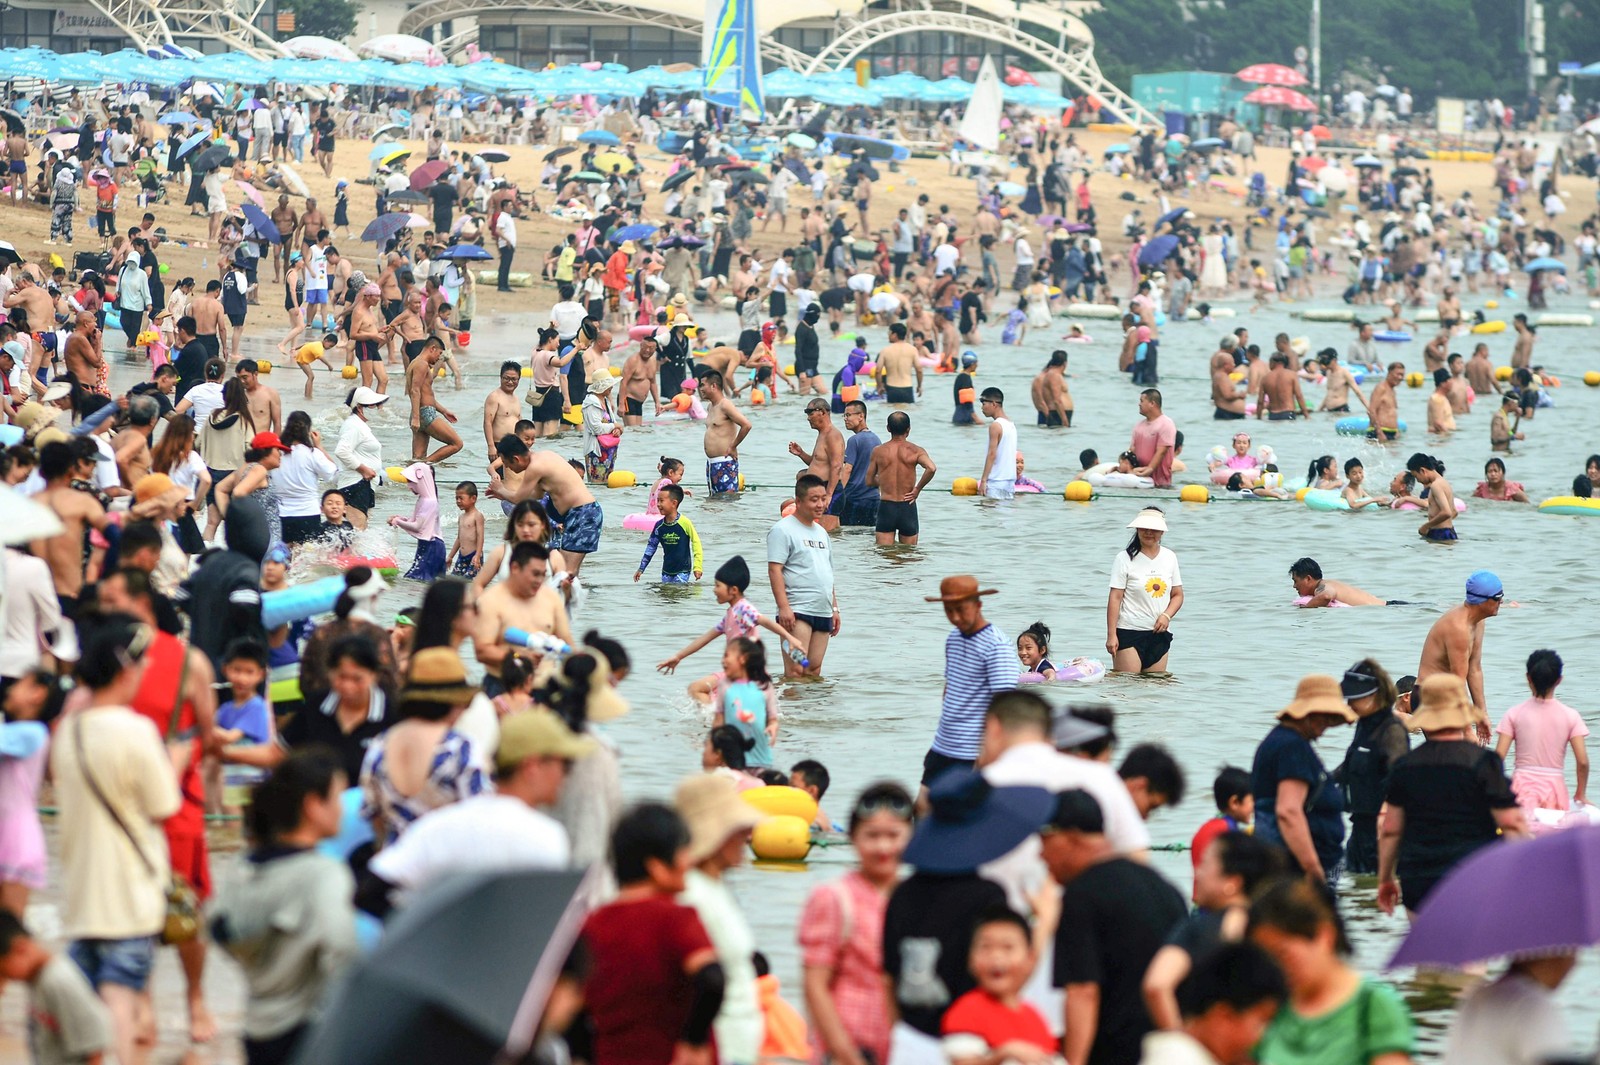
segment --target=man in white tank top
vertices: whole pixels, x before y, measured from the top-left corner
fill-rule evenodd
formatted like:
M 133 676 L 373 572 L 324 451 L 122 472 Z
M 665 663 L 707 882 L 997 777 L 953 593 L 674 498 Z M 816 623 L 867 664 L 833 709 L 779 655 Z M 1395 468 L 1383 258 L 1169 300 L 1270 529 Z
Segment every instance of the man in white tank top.
M 993 499 L 1013 499 L 1016 473 L 1017 429 L 1003 409 L 1003 392 L 997 388 L 986 388 L 979 397 L 984 416 L 989 419 L 987 454 L 979 487 L 980 494 Z

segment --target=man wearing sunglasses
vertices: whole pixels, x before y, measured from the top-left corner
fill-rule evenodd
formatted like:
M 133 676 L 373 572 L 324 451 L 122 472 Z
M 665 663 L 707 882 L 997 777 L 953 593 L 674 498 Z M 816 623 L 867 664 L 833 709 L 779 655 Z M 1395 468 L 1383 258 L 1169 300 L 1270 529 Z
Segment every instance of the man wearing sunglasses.
M 1450 608 L 1434 624 L 1427 635 L 1416 674 L 1419 694 L 1422 681 L 1433 674 L 1450 673 L 1463 679 L 1476 712 L 1475 733 L 1480 744 L 1488 744 L 1490 736 L 1481 662 L 1485 620 L 1498 614 L 1505 596 L 1501 579 L 1491 571 L 1480 570 L 1472 573 L 1466 581 L 1464 603 Z M 1419 707 L 1412 705 L 1412 713 Z

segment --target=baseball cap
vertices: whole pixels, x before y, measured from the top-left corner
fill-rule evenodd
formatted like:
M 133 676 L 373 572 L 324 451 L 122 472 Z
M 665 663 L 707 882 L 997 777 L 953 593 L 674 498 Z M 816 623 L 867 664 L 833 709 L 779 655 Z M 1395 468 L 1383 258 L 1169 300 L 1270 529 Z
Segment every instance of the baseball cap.
M 573 733 L 562 720 L 549 710 L 536 708 L 510 715 L 501 722 L 499 745 L 495 754 L 496 768 L 503 772 L 511 771 L 527 759 L 537 757 L 580 758 L 592 752 L 596 745 L 593 739 Z
M 1493 599 L 1502 599 L 1504 595 L 1503 585 L 1500 578 L 1489 570 L 1480 570 L 1472 573 L 1466 581 L 1466 603 L 1471 604 L 1481 603 Z
M 254 435 L 251 439 L 249 447 L 253 450 L 276 449 L 288 453 L 289 448 L 283 444 L 277 433 L 269 431 L 264 431 Z

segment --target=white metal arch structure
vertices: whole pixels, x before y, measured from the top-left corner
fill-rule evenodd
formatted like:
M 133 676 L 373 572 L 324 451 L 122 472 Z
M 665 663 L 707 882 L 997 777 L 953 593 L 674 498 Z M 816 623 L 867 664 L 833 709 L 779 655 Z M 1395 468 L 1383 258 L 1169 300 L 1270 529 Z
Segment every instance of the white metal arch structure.
M 571 14 L 669 29 L 699 38 L 703 30 L 703 19 L 641 4 L 617 3 L 612 0 L 537 0 L 536 9 L 526 0 L 426 0 L 408 11 L 399 24 L 398 33 L 417 35 L 452 18 L 475 17 L 482 26 L 486 15 L 496 12 L 526 12 L 530 10 Z M 801 69 L 812 60 L 809 54 L 779 43 L 768 34 L 761 38 L 761 53 L 769 62 L 794 69 Z M 473 29 L 453 35 L 449 42 L 451 47 L 463 47 L 478 31 Z M 118 0 L 122 2 L 139 2 L 135 0 Z
M 255 25 L 266 0 L 89 0 L 90 4 L 130 36 L 141 50 L 174 43 L 174 37 L 198 37 L 216 41 L 259 58 L 276 58 L 289 54 L 279 44 Z
M 1092 37 L 1078 19 L 1070 19 L 1063 34 L 1064 48 L 1056 46 L 1010 22 L 955 11 L 915 9 L 879 15 L 856 22 L 797 70 L 810 75 L 824 69 L 841 69 L 884 39 L 914 32 L 946 32 L 990 40 L 1029 57 L 1060 74 L 1068 82 L 1101 100 L 1106 109 L 1123 121 L 1135 125 L 1160 124 L 1158 119 L 1103 75 L 1094 57 Z

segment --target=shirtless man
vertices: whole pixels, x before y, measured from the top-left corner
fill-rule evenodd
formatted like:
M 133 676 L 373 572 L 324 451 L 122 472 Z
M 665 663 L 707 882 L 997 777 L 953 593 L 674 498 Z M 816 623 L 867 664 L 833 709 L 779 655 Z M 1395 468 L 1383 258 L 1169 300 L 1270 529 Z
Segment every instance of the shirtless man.
M 99 375 L 106 365 L 101 346 L 101 336 L 94 313 L 80 312 L 75 318 L 73 330 L 66 340 L 64 355 L 66 370 L 87 392 L 99 389 Z
M 1250 345 L 1245 347 L 1245 394 L 1258 393 L 1268 372 L 1268 365 L 1261 357 L 1259 346 Z
M 1256 419 L 1268 418 L 1273 421 L 1284 421 L 1293 420 L 1298 416 L 1309 416 L 1310 409 L 1303 395 L 1298 376 L 1291 367 L 1290 359 L 1280 352 L 1274 352 L 1271 358 L 1271 368 L 1263 380 L 1258 393 Z
M 661 413 L 663 408 L 659 390 L 656 341 L 653 335 L 639 340 L 635 351 L 628 356 L 624 362 L 619 383 L 623 394 L 623 426 L 641 426 L 645 399 L 652 399 L 657 416 Z
M 1427 518 L 1417 531 L 1423 539 L 1438 542 L 1452 542 L 1459 539 L 1453 524 L 1457 514 L 1453 490 L 1444 477 L 1444 465 L 1432 456 L 1420 452 L 1413 454 L 1407 462 L 1407 469 L 1427 490 Z
M 289 194 L 280 194 L 276 205 L 269 218 L 278 230 L 282 239 L 278 244 L 273 256 L 274 282 L 278 282 L 287 266 L 289 252 L 298 247 L 298 233 L 300 226 L 300 218 L 290 203 Z
M 1246 417 L 1246 400 L 1245 383 L 1233 381 L 1232 375 L 1236 370 L 1232 347 L 1226 341 L 1233 338 L 1225 338 L 1224 345 L 1211 356 L 1210 365 L 1211 383 L 1211 400 L 1214 406 L 1213 419 L 1220 421 L 1241 420 Z
M 1431 376 L 1435 370 L 1444 368 L 1447 362 L 1449 343 L 1452 335 L 1449 330 L 1441 330 L 1436 336 L 1427 343 L 1424 348 L 1425 372 Z
M 423 324 L 424 298 L 421 289 L 413 288 L 406 298 L 403 310 L 383 327 L 386 338 L 398 337 L 402 345 L 403 360 L 409 375 L 409 368 L 420 354 L 427 335 Z
M 917 357 L 916 349 L 907 341 L 908 329 L 904 322 L 893 322 L 889 328 L 890 342 L 880 351 L 876 363 L 875 377 L 888 402 L 892 404 L 910 404 L 923 394 L 923 371 Z
M 521 477 L 513 492 L 502 478 L 491 474 L 488 495 L 513 503 L 549 494 L 548 508 L 552 523 L 560 527 L 550 546 L 563 557 L 566 572 L 576 578 L 586 555 L 598 550 L 603 524 L 603 512 L 580 474 L 564 458 L 552 451 L 530 452 L 526 444 L 514 436 L 505 436 L 497 443 L 497 450 L 503 466 Z
M 1428 428 L 1429 433 L 1444 433 L 1453 432 L 1456 428 L 1449 394 L 1450 390 L 1450 375 L 1448 369 L 1442 367 L 1432 372 L 1436 390 L 1429 396 L 1427 406 Z
M 1536 338 L 1534 327 L 1528 324 L 1526 314 L 1520 313 L 1513 317 L 1513 327 L 1516 337 L 1510 364 L 1515 369 L 1528 367 L 1531 362 L 1531 354 Z
M 127 410 L 128 426 L 116 434 L 112 441 L 112 445 L 123 486 L 131 491 L 151 469 L 150 441 L 156 424 L 160 416 L 160 404 L 149 396 L 136 396 L 129 399 Z
M 1487 744 L 1490 736 L 1481 662 L 1485 620 L 1498 614 L 1504 598 L 1503 584 L 1497 575 L 1486 570 L 1472 572 L 1466 582 L 1464 603 L 1450 608 L 1435 622 L 1427 634 L 1416 674 L 1419 690 L 1422 681 L 1431 675 L 1443 673 L 1452 674 L 1465 681 L 1470 699 L 1477 712 L 1476 732 L 1479 743 Z
M 1436 307 L 1441 328 L 1448 335 L 1453 334 L 1454 330 L 1461 322 L 1461 309 L 1459 300 L 1453 287 L 1447 285 L 1443 290 Z
M 92 494 L 70 486 L 74 476 L 87 480 L 93 476 L 93 460 L 79 461 L 68 443 L 54 442 L 41 448 L 38 471 L 46 487 L 33 497 L 34 501 L 49 507 L 63 523 L 63 533 L 31 543 L 31 552 L 49 565 L 63 616 L 76 620 L 78 599 L 86 580 L 86 526 L 103 532 L 110 524 L 105 510 Z
M 1399 438 L 1399 428 L 1398 407 L 1396 389 L 1405 379 L 1405 366 L 1400 361 L 1389 364 L 1387 374 L 1383 381 L 1376 385 L 1368 406 L 1369 416 L 1369 426 L 1366 437 L 1372 440 L 1393 441 Z
M 17 274 L 15 288 L 4 299 L 4 305 L 8 310 L 20 306 L 26 311 L 29 324 L 33 328 L 44 332 L 55 327 L 55 302 L 47 290 L 39 284 L 32 273 L 22 271 Z
M 396 252 L 391 252 L 386 258 L 377 283 L 380 289 L 380 309 L 385 323 L 392 322 L 403 309 L 405 295 L 398 275 L 404 264 L 403 256 Z M 388 343 L 388 361 L 395 362 L 399 342 L 397 337 L 390 335 Z
M 437 400 L 433 387 L 438 365 L 444 354 L 444 342 L 437 337 L 428 337 L 423 342 L 421 351 L 406 370 L 406 392 L 411 401 L 411 418 L 412 458 L 433 464 L 441 462 L 462 449 L 463 444 L 453 425 L 458 418 Z M 430 437 L 442 445 L 431 454 L 426 454 Z
M 830 406 L 826 400 L 815 398 L 808 401 L 805 413 L 808 423 L 818 431 L 812 451 L 808 452 L 796 442 L 790 441 L 788 451 L 807 465 L 799 475 L 809 473 L 825 483 L 830 501 L 838 484 L 844 452 L 843 434 L 832 424 Z
M 1364 395 L 1350 370 L 1338 361 L 1335 349 L 1326 348 L 1318 354 L 1318 362 L 1325 376 L 1326 391 L 1319 410 L 1331 412 L 1344 413 L 1351 411 L 1349 396 L 1352 392 L 1365 409 L 1370 409 Z
M 1465 376 L 1465 361 L 1459 353 L 1453 353 L 1448 357 L 1447 366 L 1450 376 L 1446 392 L 1453 414 L 1470 414 L 1471 398 L 1469 394 L 1469 383 Z
M 1041 426 L 1058 427 L 1070 427 L 1074 408 L 1065 377 L 1069 354 L 1064 350 L 1058 349 L 1052 353 L 1046 366 L 1036 375 L 1031 384 L 1031 398 L 1037 413 L 1037 424 Z
M 707 370 L 718 372 L 725 384 L 725 390 L 735 398 L 741 393 L 736 374 L 743 364 L 743 355 L 737 347 L 720 345 L 710 349 L 703 355 L 697 357 L 694 376 L 699 379 Z
M 1520 441 L 1525 439 L 1525 435 L 1516 428 L 1520 423 L 1520 395 L 1515 392 L 1507 392 L 1502 397 L 1501 406 L 1492 417 L 1490 429 L 1491 451 L 1510 453 L 1512 440 Z
M 221 283 L 217 279 L 207 282 L 205 293 L 193 297 L 189 313 L 195 321 L 195 339 L 207 350 L 207 359 L 221 357 L 223 343 L 226 339 L 227 321 L 220 299 Z
M 567 613 L 561 595 L 548 581 L 551 553 L 543 544 L 524 540 L 511 549 L 507 578 L 491 586 L 478 597 L 478 620 L 473 640 L 476 657 L 485 666 L 484 691 L 495 696 L 506 691 L 499 678 L 500 666 L 512 653 L 527 654 L 527 649 L 505 643 L 506 629 L 517 628 L 529 633 L 547 634 L 571 645 L 572 639 Z
M 501 437 L 512 434 L 521 412 L 521 401 L 517 393 L 522 380 L 520 363 L 510 360 L 501 363 L 498 386 L 485 398 L 483 428 L 490 461 L 498 457 L 497 442 Z
M 307 198 L 304 211 L 300 214 L 299 227 L 301 233 L 312 235 L 314 239 L 321 240 L 324 234 L 328 232 L 328 220 L 324 214 L 317 205 L 317 201 L 313 198 Z
M 274 433 L 281 432 L 281 396 L 276 389 L 260 382 L 258 365 L 254 361 L 246 359 L 237 363 L 236 374 L 246 392 L 253 422 L 258 431 L 269 429 Z
M 1322 608 L 1338 606 L 1385 606 L 1385 601 L 1344 582 L 1324 578 L 1319 564 L 1308 556 L 1297 560 L 1288 571 L 1297 596 L 1306 601 L 1295 603 L 1300 608 Z
M 886 423 L 891 438 L 873 450 L 866 472 L 866 485 L 878 489 L 880 497 L 875 536 L 876 545 L 885 546 L 895 544 L 916 545 L 919 533 L 917 498 L 936 473 L 937 467 L 924 448 L 908 441 L 911 424 L 909 414 L 897 411 L 889 415 Z M 923 471 L 921 477 L 916 477 L 919 466 Z
M 583 354 L 584 381 L 591 381 L 602 374 L 611 374 L 611 351 L 614 341 L 614 336 L 609 330 L 599 329 L 592 343 Z
M 376 285 L 368 284 L 358 296 L 351 315 L 349 334 L 360 371 L 361 383 L 383 394 L 387 392 L 388 376 L 380 346 L 384 336 L 378 313 L 379 291 Z
M 708 411 L 703 446 L 706 457 L 706 476 L 711 496 L 734 494 L 739 492 L 738 447 L 750 433 L 752 426 L 725 394 L 722 374 L 712 369 L 699 377 L 698 394 Z M 838 453 L 842 458 L 842 437 Z
M 5 140 L 6 155 L 8 160 L 8 172 L 10 184 L 10 198 L 15 203 L 21 203 L 26 201 L 28 144 L 26 137 L 21 133 L 13 132 L 8 134 Z

